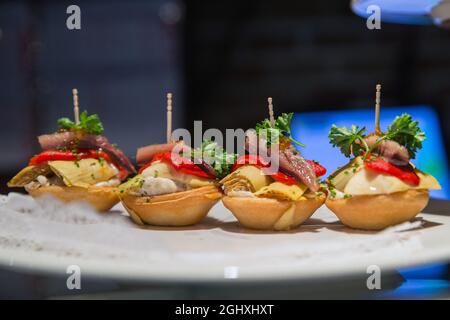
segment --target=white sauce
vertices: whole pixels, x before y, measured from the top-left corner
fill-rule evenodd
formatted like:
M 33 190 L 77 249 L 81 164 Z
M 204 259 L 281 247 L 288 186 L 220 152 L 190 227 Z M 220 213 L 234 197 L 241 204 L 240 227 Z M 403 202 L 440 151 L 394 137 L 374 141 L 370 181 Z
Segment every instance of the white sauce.
M 155 177 L 146 177 L 142 179 L 145 180 L 144 181 L 140 189 L 131 191 L 130 194 L 137 196 L 152 196 L 165 194 L 174 193 L 180 191 L 182 191 L 180 187 L 172 180 L 167 178 Z
M 121 181 L 117 178 L 113 178 L 107 181 L 104 181 L 96 183 L 95 186 L 100 187 L 116 187 L 120 185 Z

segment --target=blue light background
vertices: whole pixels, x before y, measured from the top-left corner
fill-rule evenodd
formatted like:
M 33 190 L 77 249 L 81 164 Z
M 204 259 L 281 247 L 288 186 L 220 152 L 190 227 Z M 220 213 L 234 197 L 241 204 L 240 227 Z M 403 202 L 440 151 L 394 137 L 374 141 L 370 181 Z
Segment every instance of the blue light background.
M 305 144 L 306 148 L 298 148 L 306 158 L 317 160 L 328 169 L 327 175 L 334 172 L 337 168 L 346 164 L 349 160 L 342 155 L 338 148 L 333 148 L 328 139 L 328 132 L 333 124 L 349 127 L 353 124 L 366 127 L 369 133 L 374 131 L 374 109 L 361 109 L 359 110 L 352 110 L 321 112 L 295 113 L 291 125 L 291 129 L 293 138 Z M 423 171 L 431 174 L 437 178 L 442 186 L 442 190 L 433 190 L 430 194 L 433 199 L 450 199 L 450 183 L 447 157 L 443 138 L 438 116 L 435 110 L 429 106 L 405 106 L 403 107 L 383 107 L 380 121 L 382 130 L 386 130 L 388 126 L 396 116 L 406 112 L 412 115 L 413 119 L 419 121 L 420 127 L 426 134 L 426 138 L 423 149 L 418 153 L 417 158 L 412 161 L 417 167 Z
M 433 24 L 433 20 L 430 14 L 433 7 L 439 4 L 442 0 L 359 0 L 357 1 L 352 1 L 351 6 L 354 13 L 364 18 L 368 18 L 372 13 L 372 11 L 367 12 L 367 8 L 372 5 L 380 7 L 381 14 L 380 15 L 383 22 L 407 24 L 429 25 Z

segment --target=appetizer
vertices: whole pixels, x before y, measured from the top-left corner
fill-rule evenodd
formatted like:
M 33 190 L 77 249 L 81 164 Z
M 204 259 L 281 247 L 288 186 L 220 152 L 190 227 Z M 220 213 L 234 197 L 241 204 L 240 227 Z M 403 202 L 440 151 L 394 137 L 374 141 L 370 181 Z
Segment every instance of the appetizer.
M 227 153 L 214 142 L 210 141 L 204 141 L 201 147 L 193 150 L 179 142 L 172 142 L 170 131 L 171 125 L 168 125 L 168 143 L 164 144 L 152 145 L 138 149 L 136 159 L 141 168 L 136 176 L 119 187 L 119 195 L 123 205 L 129 213 L 133 221 L 140 225 L 147 224 L 159 226 L 184 226 L 196 224 L 205 217 L 213 205 L 223 197 L 217 180 L 227 174 L 235 158 Z M 168 108 L 171 112 L 171 95 L 168 94 Z
M 374 133 L 367 134 L 366 129 L 353 125 L 350 129 L 333 125 L 329 134 L 330 141 L 335 147 L 339 147 L 342 153 L 347 157 L 354 157 L 349 163 L 335 172 L 328 178 L 329 196 L 325 205 L 336 214 L 343 224 L 353 228 L 369 230 L 379 230 L 394 225 L 411 220 L 428 205 L 430 189 L 440 189 L 440 185 L 434 177 L 419 170 L 411 162 L 422 147 L 426 135 L 421 130 L 418 123 L 408 114 L 398 115 L 384 133 L 380 131 L 379 124 L 379 96 L 380 86 L 377 86 L 377 96 L 376 129 Z
M 78 115 L 77 92 L 74 89 L 75 113 L 75 123 L 66 117 L 58 120 L 59 130 L 55 133 L 38 136 L 38 141 L 43 151 L 31 158 L 27 166 L 8 182 L 8 187 L 24 187 L 27 192 L 34 197 L 38 197 L 50 194 L 66 203 L 78 201 L 88 203 L 100 212 L 107 211 L 120 201 L 114 189 L 130 174 L 135 173 L 135 169 L 126 156 L 115 146 L 109 143 L 106 137 L 102 136 L 104 128 L 97 114 L 90 115 L 85 111 Z
M 222 200 L 226 208 L 230 210 L 242 226 L 253 229 L 270 230 L 288 230 L 296 227 L 309 218 L 325 201 L 325 194 L 321 190 L 318 178 L 327 172 L 318 162 L 305 160 L 291 143 L 300 144 L 291 137 L 290 124 L 293 114 L 283 114 L 275 120 L 271 117 L 257 124 L 255 131 L 247 131 L 247 138 L 246 149 L 249 153 L 238 158 L 231 170 L 232 172 L 221 180 L 225 195 Z M 271 157 L 264 156 L 270 154 L 269 147 L 274 143 L 278 143 L 278 154 L 272 157 L 278 157 L 279 169 L 275 172 L 269 172 Z M 269 97 L 269 107 L 271 111 L 271 101 Z M 279 139 L 272 139 L 275 135 Z

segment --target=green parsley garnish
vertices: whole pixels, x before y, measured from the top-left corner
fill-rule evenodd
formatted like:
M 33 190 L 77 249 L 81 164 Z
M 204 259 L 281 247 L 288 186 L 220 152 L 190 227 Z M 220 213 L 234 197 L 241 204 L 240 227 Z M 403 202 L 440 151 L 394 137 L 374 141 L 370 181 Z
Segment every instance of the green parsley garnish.
M 350 157 L 352 153 L 355 154 L 360 154 L 365 150 L 369 149 L 367 145 L 364 140 L 366 128 L 364 127 L 360 129 L 358 126 L 352 125 L 350 129 L 344 126 L 345 127 L 340 128 L 335 125 L 333 125 L 329 133 L 329 137 L 331 144 L 335 147 L 339 147 L 341 152 L 347 157 Z M 362 141 L 363 145 L 360 144 Z
M 390 126 L 389 125 L 388 131 L 386 134 L 386 139 L 395 141 L 406 148 L 413 159 L 414 159 L 418 150 L 422 149 L 423 145 L 422 144 L 426 138 L 425 134 L 419 127 L 418 121 L 413 121 L 411 115 L 407 114 L 400 115 L 402 116 L 397 116 Z
M 306 146 L 292 138 L 290 125 L 292 120 L 293 113 L 283 113 L 275 120 L 275 124 L 273 128 L 271 126 L 270 120 L 266 119 L 256 124 L 255 130 L 258 135 L 264 135 L 264 137 L 269 144 L 277 141 L 280 137 L 284 137 L 288 139 L 292 142 L 302 147 Z
M 418 150 L 422 149 L 422 144 L 425 139 L 425 133 L 421 131 L 416 120 L 414 122 L 410 114 L 403 114 L 402 116 L 397 116 L 388 128 L 388 131 L 381 134 L 375 143 L 369 148 L 364 139 L 367 136 L 365 127 L 361 128 L 354 125 L 349 129 L 345 126 L 340 128 L 335 125 L 333 125 L 329 133 L 330 142 L 334 147 L 339 147 L 341 152 L 347 157 L 350 157 L 352 154 L 357 156 L 363 154 L 365 159 L 382 141 L 389 140 L 396 141 L 407 149 L 411 158 L 414 159 Z
M 189 158 L 198 159 L 203 159 L 207 163 L 215 170 L 216 176 L 220 179 L 226 176 L 230 172 L 231 168 L 235 161 L 238 155 L 228 153 L 221 147 L 215 142 L 210 140 L 205 140 L 202 144 L 200 148 L 193 149 L 190 154 L 184 156 Z
M 68 118 L 65 117 L 58 120 L 58 125 L 60 129 L 69 130 L 81 130 L 91 134 L 99 135 L 103 133 L 104 129 L 99 117 L 97 114 L 89 115 L 86 110 L 80 114 L 80 122 L 78 125 Z

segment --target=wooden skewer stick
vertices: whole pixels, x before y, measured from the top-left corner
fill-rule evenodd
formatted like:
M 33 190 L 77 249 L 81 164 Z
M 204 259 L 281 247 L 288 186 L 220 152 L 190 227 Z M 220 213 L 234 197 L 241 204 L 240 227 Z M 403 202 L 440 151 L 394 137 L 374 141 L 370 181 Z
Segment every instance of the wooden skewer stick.
M 73 97 L 74 111 L 74 115 L 75 123 L 77 126 L 80 122 L 79 117 L 79 110 L 78 95 L 78 91 L 75 87 L 72 91 Z
M 378 136 L 379 135 L 381 134 L 380 123 L 380 110 L 381 92 L 381 84 L 377 84 L 376 87 L 376 96 L 375 115 L 375 132 Z
M 275 126 L 275 122 L 273 108 L 273 101 L 272 97 L 268 97 L 268 101 L 269 115 L 270 124 L 272 128 Z
M 172 93 L 168 93 L 167 96 L 167 143 L 171 143 L 172 141 Z

